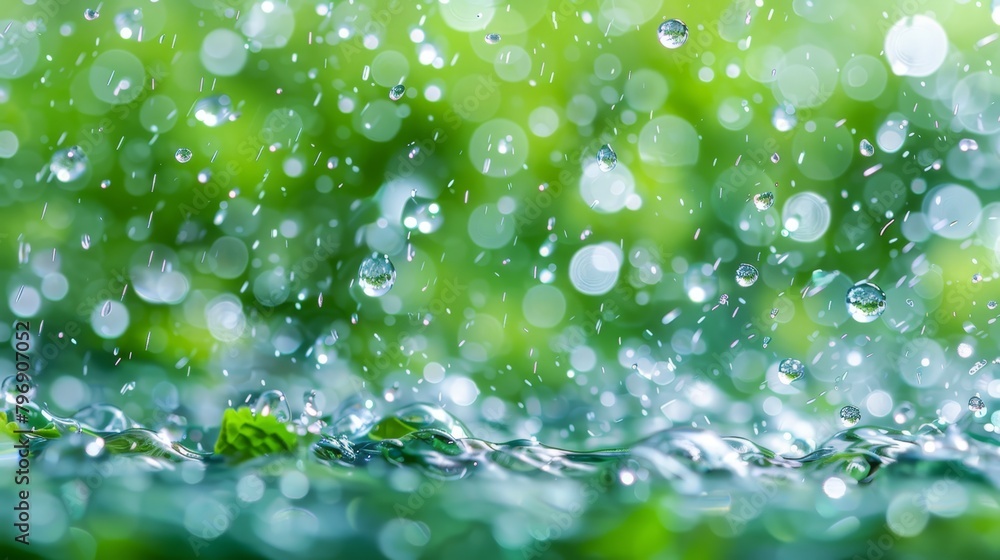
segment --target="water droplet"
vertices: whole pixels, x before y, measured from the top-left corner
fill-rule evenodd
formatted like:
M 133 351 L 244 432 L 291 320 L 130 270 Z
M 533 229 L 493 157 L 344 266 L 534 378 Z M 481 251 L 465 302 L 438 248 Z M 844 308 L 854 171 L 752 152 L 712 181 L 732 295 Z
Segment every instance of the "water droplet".
M 100 15 L 98 11 L 94 9 L 88 8 L 84 10 L 84 16 L 86 20 L 91 21 L 98 19 L 99 15 Z
M 81 239 L 81 245 L 84 250 L 88 250 L 90 248 L 91 244 L 91 238 L 89 234 L 83 234 L 82 238 Z
M 194 116 L 200 122 L 210 127 L 216 127 L 226 122 L 235 121 L 239 115 L 233 112 L 232 102 L 227 95 L 218 95 L 205 98 L 196 102 L 194 108 Z
M 874 146 L 866 139 L 862 139 L 860 143 L 860 154 L 866 157 L 870 157 L 874 155 L 875 151 Z
M 303 398 L 304 402 L 303 415 L 310 417 L 317 417 L 321 415 L 321 411 L 317 405 L 317 392 L 314 390 L 305 391 Z
M 771 158 L 771 162 L 777 164 L 780 160 L 780 155 L 776 152 L 772 154 Z
M 984 367 L 988 364 L 988 361 L 984 359 L 978 361 L 971 367 L 969 371 L 969 375 L 974 375 L 980 371 Z
M 401 84 L 392 87 L 389 92 L 389 98 L 394 101 L 397 101 L 402 98 L 405 92 L 405 86 Z
M 658 31 L 659 42 L 666 48 L 675 49 L 684 45 L 688 38 L 688 27 L 680 20 L 676 19 L 672 19 L 664 22 L 659 26 Z
M 271 416 L 280 422 L 288 422 L 291 417 L 291 413 L 290 408 L 282 392 L 277 390 L 269 390 L 262 393 L 255 402 L 252 409 L 255 415 L 264 416 Z
M 192 151 L 187 148 L 179 148 L 175 153 L 175 159 L 180 163 L 186 163 L 190 161 L 193 155 Z
M 780 362 L 778 369 L 779 373 L 779 379 L 782 383 L 787 385 L 801 378 L 804 374 L 805 370 L 804 366 L 799 360 L 791 358 L 786 358 Z
M 762 344 L 762 348 L 767 348 L 772 339 L 770 336 L 765 336 L 763 339 Z
M 978 150 L 978 144 L 975 140 L 971 139 L 961 139 L 958 144 L 959 148 L 962 152 L 973 151 Z
M 993 300 L 989 300 L 987 304 L 987 308 L 991 310 L 993 310 L 997 308 L 997 301 Z
M 977 283 L 981 282 L 983 278 L 981 274 L 977 273 L 975 273 L 972 277 L 972 283 Z
M 728 305 L 729 298 L 728 294 L 722 294 L 719 299 L 719 304 L 722 305 Z
M 107 300 L 103 306 L 101 312 L 101 317 L 105 317 L 109 315 L 112 309 L 112 304 L 111 300 Z
M 850 288 L 847 293 L 846 302 L 849 312 L 854 319 L 861 323 L 869 323 L 874 321 L 882 315 L 886 308 L 886 297 L 883 291 L 876 285 L 866 282 L 862 282 Z
M 617 156 L 616 154 L 609 144 L 604 144 L 599 150 L 597 154 L 598 165 L 600 170 L 604 172 L 608 172 L 614 169 L 617 164 Z
M 490 33 L 485 36 L 485 42 L 488 44 L 498 44 L 501 40 L 501 36 L 496 33 Z
M 735 274 L 736 282 L 743 287 L 750 287 L 756 282 L 759 277 L 759 273 L 755 266 L 746 263 L 742 263 L 738 267 Z
M 758 211 L 765 211 L 769 209 L 773 206 L 775 199 L 773 192 L 768 191 L 754 195 L 753 202 Z
M 114 23 L 119 36 L 124 39 L 139 39 L 143 23 L 142 9 L 136 8 L 123 11 L 117 14 L 114 19 Z
M 136 381 L 132 381 L 127 383 L 121 388 L 120 393 L 123 395 L 130 391 L 134 390 L 136 386 Z
M 107 179 L 101 181 L 100 186 L 102 189 L 106 189 L 111 186 L 111 181 Z
M 403 218 L 402 223 L 407 229 L 418 231 L 421 233 L 431 233 L 439 229 L 443 222 L 443 218 L 440 205 L 435 201 L 418 197 L 411 197 L 405 202 L 402 216 Z
M 987 414 L 987 410 L 986 405 L 982 398 L 978 394 L 972 397 L 971 397 L 968 403 L 969 410 L 974 413 L 975 417 L 980 418 Z
M 378 297 L 387 293 L 392 287 L 394 283 L 396 275 L 394 266 L 386 254 L 380 256 L 376 253 L 366 258 L 362 263 L 359 269 L 359 284 L 365 294 L 371 297 Z
M 64 183 L 72 181 L 78 178 L 86 171 L 88 164 L 88 159 L 86 155 L 79 146 L 73 146 L 56 151 L 52 156 L 49 166 L 50 170 L 55 176 L 57 180 Z
M 859 409 L 852 405 L 846 405 L 840 411 L 840 417 L 842 424 L 846 427 L 853 427 L 861 420 L 861 413 Z

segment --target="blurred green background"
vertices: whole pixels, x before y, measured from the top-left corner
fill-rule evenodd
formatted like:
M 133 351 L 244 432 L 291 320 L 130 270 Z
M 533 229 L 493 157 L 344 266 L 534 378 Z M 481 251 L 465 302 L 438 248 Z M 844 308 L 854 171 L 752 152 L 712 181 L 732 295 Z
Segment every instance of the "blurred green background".
M 995 447 L 1000 382 L 994 376 L 1000 159 L 996 20 L 982 3 L 937 0 L 772 2 L 550 1 L 353 2 L 200 0 L 82 3 L 16 0 L 5 10 L 0 54 L 0 245 L 8 318 L 31 320 L 35 400 L 57 416 L 72 416 L 88 405 L 108 402 L 142 427 L 175 430 L 190 447 L 210 452 L 224 409 L 252 403 L 263 390 L 282 390 L 297 418 L 309 391 L 327 421 L 358 405 L 382 416 L 412 401 L 433 403 L 468 424 L 473 436 L 496 442 L 529 437 L 554 447 L 585 450 L 626 446 L 665 429 L 698 428 L 745 438 L 783 455 L 804 456 L 842 429 L 837 412 L 846 404 L 860 407 L 863 425 L 915 431 L 924 423 L 962 424 L 963 433 Z M 885 530 L 886 510 L 909 491 L 903 476 L 849 489 L 850 507 L 811 506 L 829 470 L 787 484 L 737 540 L 717 522 L 740 501 L 702 503 L 666 481 L 600 492 L 541 555 L 567 557 L 780 557 L 839 542 L 823 557 L 873 557 L 868 539 L 893 538 L 884 557 L 952 556 L 959 541 L 971 551 L 996 549 L 985 528 L 996 521 L 995 473 L 988 462 L 957 506 L 937 509 L 913 540 Z M 207 557 L 316 553 L 325 547 L 339 556 L 441 557 L 492 554 L 524 557 L 526 526 L 513 522 L 532 502 L 502 499 L 510 481 L 457 481 L 432 494 L 417 526 L 391 511 L 419 482 L 376 469 L 339 471 L 300 456 L 300 464 L 261 478 L 279 502 L 312 501 L 261 530 L 279 506 L 267 499 L 212 541 Z M 125 467 L 96 491 L 59 464 L 91 465 L 79 448 L 38 459 L 41 510 L 55 515 L 45 557 L 160 557 L 166 543 L 190 538 L 193 496 L 209 493 L 223 508 L 250 467 L 154 475 Z M 844 303 L 847 289 L 866 279 L 887 293 L 887 311 L 872 324 L 853 321 Z M 358 266 L 372 253 L 389 255 L 397 274 L 391 291 L 373 299 L 358 286 Z M 426 233 L 406 227 L 407 201 L 413 195 L 439 204 L 440 227 Z M 63 182 L 52 167 L 53 157 L 73 145 L 86 155 L 78 176 Z M 677 50 L 660 45 L 656 27 L 673 17 L 686 22 L 690 38 Z M 580 482 L 544 499 L 542 530 L 569 496 L 586 496 Z M 793 385 L 780 383 L 776 367 L 786 357 L 802 360 L 807 374 Z M 761 278 L 745 289 L 733 277 L 740 262 L 754 264 Z M 308 474 L 308 498 L 288 490 L 287 470 Z M 614 171 L 599 171 L 596 153 L 606 143 L 618 154 Z M 967 402 L 978 393 L 989 413 L 969 422 Z M 775 206 L 759 212 L 751 197 L 773 191 Z M 979 463 L 971 455 L 943 458 L 967 469 Z M 921 485 L 941 478 L 916 465 Z M 82 508 L 69 504 L 81 487 L 89 498 Z M 333 518 L 346 528 L 325 534 Z M 0 359 L 13 372 L 13 351 Z

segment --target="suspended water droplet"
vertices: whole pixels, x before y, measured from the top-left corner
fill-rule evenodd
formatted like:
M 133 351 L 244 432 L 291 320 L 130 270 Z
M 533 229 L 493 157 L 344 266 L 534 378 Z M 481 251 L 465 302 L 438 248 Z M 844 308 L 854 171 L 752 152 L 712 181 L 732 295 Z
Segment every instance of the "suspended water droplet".
M 72 181 L 78 178 L 87 170 L 88 164 L 88 158 L 80 146 L 72 146 L 56 151 L 52 156 L 49 166 L 50 170 L 55 176 L 57 180 L 64 183 Z
M 418 197 L 410 197 L 404 204 L 402 219 L 402 223 L 407 229 L 417 231 L 421 233 L 431 233 L 440 228 L 443 223 L 440 204 L 435 201 Z
M 773 206 L 775 199 L 773 192 L 768 191 L 754 195 L 753 202 L 758 211 L 765 211 L 769 209 Z
M 984 367 L 988 364 L 988 361 L 984 359 L 978 361 L 971 367 L 969 371 L 969 375 L 974 375 L 980 371 Z
M 846 427 L 853 427 L 861 420 L 861 413 L 859 409 L 852 405 L 846 405 L 840 411 L 840 417 L 842 424 Z
M 866 139 L 862 139 L 860 143 L 860 154 L 866 157 L 870 157 L 874 155 L 875 149 L 873 145 Z
M 688 38 L 688 28 L 681 20 L 675 19 L 671 19 L 660 24 L 658 31 L 659 42 L 666 48 L 675 49 L 684 45 Z
M 84 9 L 84 16 L 86 20 L 91 21 L 98 19 L 100 14 L 97 10 L 90 8 Z
M 991 310 L 993 310 L 997 308 L 997 301 L 993 300 L 991 300 L 987 302 L 987 308 Z
M 394 101 L 397 101 L 402 98 L 405 92 L 405 86 L 401 84 L 392 87 L 389 92 L 389 98 Z
M 616 154 L 609 144 L 604 144 L 599 150 L 597 154 L 597 158 L 599 169 L 604 172 L 608 172 L 614 169 L 617 164 L 617 156 Z
M 84 250 L 88 250 L 90 248 L 91 244 L 91 238 L 89 234 L 83 234 L 81 240 L 81 245 Z
M 192 151 L 187 148 L 179 148 L 175 153 L 175 159 L 180 163 L 186 163 L 190 161 L 193 155 Z
M 777 164 L 780 160 L 780 155 L 776 152 L 772 154 L 771 158 L 771 162 Z
M 395 281 L 396 273 L 394 266 L 387 255 L 382 255 L 374 254 L 365 259 L 362 263 L 359 269 L 359 284 L 365 294 L 371 297 L 378 297 L 383 295 L 391 289 Z
M 969 410 L 974 413 L 975 417 L 980 418 L 987 414 L 987 410 L 986 405 L 982 398 L 978 394 L 972 397 L 971 397 L 968 403 Z
M 334 156 L 335 157 L 330 157 L 327 161 L 327 165 L 326 163 L 327 168 L 331 170 L 337 168 L 337 167 L 339 163 L 339 158 Z
M 200 122 L 210 127 L 216 127 L 226 122 L 235 121 L 239 115 L 233 112 L 232 102 L 227 95 L 218 95 L 201 99 L 195 103 L 194 110 L 194 116 Z
M 258 416 L 271 416 L 280 422 L 288 422 L 291 417 L 291 413 L 290 408 L 282 392 L 277 390 L 263 391 L 256 401 L 252 409 L 253 413 Z
M 101 314 L 102 317 L 105 317 L 109 315 L 112 309 L 112 304 L 111 300 L 107 300 L 102 307 Z
M 318 393 L 314 390 L 308 390 L 303 397 L 304 402 L 303 415 L 315 418 L 321 415 L 321 411 L 317 405 Z
M 854 319 L 860 323 L 869 323 L 874 321 L 882 315 L 886 308 L 886 295 L 878 286 L 867 282 L 862 282 L 850 288 L 847 293 L 846 302 L 849 312 Z
M 752 265 L 747 263 L 743 263 L 738 266 L 735 274 L 736 282 L 743 287 L 750 287 L 756 282 L 759 277 L 759 271 Z
M 972 151 L 977 151 L 979 147 L 977 141 L 972 139 L 961 139 L 958 144 L 959 149 L 963 152 Z
M 100 184 L 100 188 L 105 189 L 106 189 L 111 186 L 111 181 L 107 179 L 103 180 L 102 180 Z
M 972 277 L 972 283 L 977 283 L 981 282 L 983 278 L 981 274 L 977 273 L 975 273 Z
M 134 390 L 136 386 L 136 381 L 131 381 L 125 384 L 124 384 L 120 391 L 121 394 L 123 395 L 130 391 Z
M 801 361 L 791 358 L 786 358 L 780 362 L 778 369 L 779 373 L 779 380 L 786 385 L 791 383 L 801 378 L 804 374 L 805 368 Z
M 501 36 L 496 33 L 490 33 L 485 36 L 485 42 L 488 44 L 498 44 L 501 40 Z

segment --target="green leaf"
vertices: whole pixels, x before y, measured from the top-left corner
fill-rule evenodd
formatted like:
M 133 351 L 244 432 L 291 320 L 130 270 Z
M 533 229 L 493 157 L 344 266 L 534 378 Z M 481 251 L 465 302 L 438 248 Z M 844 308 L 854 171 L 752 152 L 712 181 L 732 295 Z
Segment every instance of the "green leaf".
M 273 416 L 255 415 L 246 406 L 239 409 L 227 409 L 224 414 L 219 436 L 214 449 L 215 453 L 226 456 L 237 461 L 241 461 L 260 456 L 290 451 L 297 447 L 297 435 L 288 429 L 288 425 L 278 421 Z

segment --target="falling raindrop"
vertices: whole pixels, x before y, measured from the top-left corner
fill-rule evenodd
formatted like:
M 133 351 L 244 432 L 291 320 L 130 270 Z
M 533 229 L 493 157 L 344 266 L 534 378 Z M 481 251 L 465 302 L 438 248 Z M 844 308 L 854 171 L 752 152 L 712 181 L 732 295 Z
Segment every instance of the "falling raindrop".
M 139 41 L 143 24 L 143 15 L 142 10 L 138 8 L 128 9 L 117 14 L 114 18 L 114 23 L 117 31 L 120 37 L 127 40 L 134 38 Z
M 88 250 L 90 248 L 91 244 L 91 238 L 89 234 L 83 234 L 81 241 L 81 245 L 84 250 Z
M 866 139 L 862 139 L 860 143 L 860 154 L 866 157 L 870 157 L 874 155 L 875 149 L 873 145 Z
M 886 308 L 886 297 L 884 292 L 876 285 L 866 282 L 862 282 L 850 288 L 847 293 L 846 302 L 849 313 L 857 321 L 861 323 L 869 323 L 874 321 L 882 315 Z
M 597 154 L 598 165 L 600 170 L 604 172 L 608 172 L 614 169 L 617 164 L 617 156 L 616 154 L 609 144 L 604 144 L 599 150 Z
M 501 36 L 496 33 L 490 33 L 485 36 L 485 42 L 488 44 L 498 44 L 501 40 Z
M 359 269 L 359 284 L 365 294 L 371 297 L 378 297 L 387 293 L 393 286 L 396 276 L 395 268 L 387 255 L 379 255 L 376 253 L 366 258 L 362 263 Z
M 179 148 L 175 153 L 175 159 L 180 163 L 186 163 L 190 161 L 193 155 L 192 151 L 187 148 Z
M 405 92 L 405 86 L 401 84 L 392 87 L 389 92 L 389 98 L 394 101 L 397 101 L 402 98 Z
M 759 276 L 759 272 L 752 264 L 743 263 L 738 266 L 735 274 L 736 282 L 743 287 L 750 287 L 756 282 Z
M 675 19 L 664 21 L 658 28 L 658 35 L 660 43 L 666 48 L 675 49 L 684 45 L 688 38 L 688 28 L 681 20 Z
M 88 159 L 86 155 L 79 146 L 73 146 L 59 150 L 54 153 L 50 161 L 49 167 L 51 171 L 60 182 L 66 183 L 74 180 L 78 178 L 86 171 L 88 164 Z
M 840 418 L 843 425 L 848 428 L 857 425 L 861 418 L 861 413 L 859 409 L 852 405 L 846 405 L 840 411 Z
M 90 8 L 84 9 L 84 16 L 86 20 L 91 21 L 98 19 L 100 14 L 97 10 Z
M 773 163 L 777 164 L 780 160 L 780 155 L 776 152 L 774 153 L 773 153 L 770 159 L 772 163 Z

